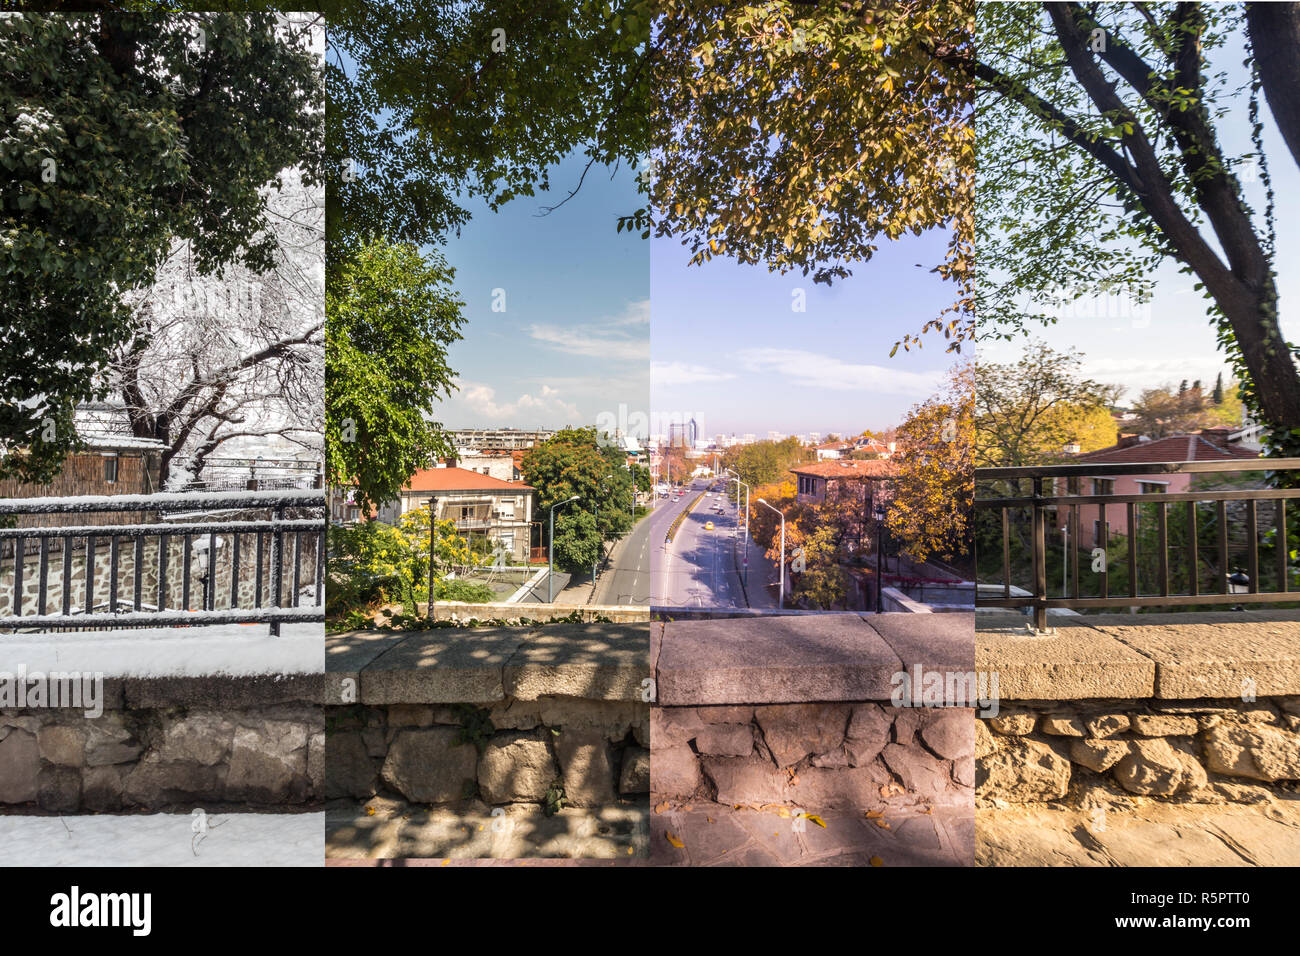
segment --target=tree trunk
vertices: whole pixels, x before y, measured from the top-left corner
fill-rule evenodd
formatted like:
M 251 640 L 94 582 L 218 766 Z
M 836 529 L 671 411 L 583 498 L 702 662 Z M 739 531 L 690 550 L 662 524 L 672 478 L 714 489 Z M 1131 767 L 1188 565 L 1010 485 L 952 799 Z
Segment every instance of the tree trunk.
M 1252 43 L 1263 89 L 1270 109 L 1294 160 L 1300 165 L 1300 60 L 1296 57 L 1300 46 L 1300 4 L 1287 2 L 1254 2 L 1246 4 L 1248 32 Z

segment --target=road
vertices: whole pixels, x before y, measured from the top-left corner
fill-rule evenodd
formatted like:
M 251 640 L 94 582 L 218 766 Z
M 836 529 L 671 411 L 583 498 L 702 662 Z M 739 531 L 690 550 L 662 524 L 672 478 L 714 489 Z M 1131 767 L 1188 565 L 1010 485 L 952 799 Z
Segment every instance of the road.
M 654 516 L 655 523 L 652 529 L 652 562 L 654 587 L 651 602 L 654 607 L 766 607 L 773 604 L 759 585 L 760 580 L 775 579 L 775 573 L 761 557 L 761 550 L 755 544 L 750 547 L 750 581 L 753 586 L 749 601 L 736 570 L 736 525 L 739 517 L 733 505 L 723 496 L 707 497 L 685 517 L 670 545 L 664 541 L 674 518 L 688 507 L 700 492 L 707 492 L 708 483 L 698 482 L 674 503 L 671 498 L 661 503 Z M 715 504 L 723 504 L 724 511 L 720 516 L 709 510 Z M 710 521 L 714 526 L 711 531 L 707 526 Z
M 638 522 L 629 533 L 614 543 L 598 575 L 592 605 L 649 605 L 650 599 L 652 525 L 657 514 L 653 511 Z

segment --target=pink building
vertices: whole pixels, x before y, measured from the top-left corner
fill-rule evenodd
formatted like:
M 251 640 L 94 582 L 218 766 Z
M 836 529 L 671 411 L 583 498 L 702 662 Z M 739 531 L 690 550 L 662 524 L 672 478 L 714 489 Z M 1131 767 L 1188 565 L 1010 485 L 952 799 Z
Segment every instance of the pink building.
M 1144 464 L 1199 461 L 1247 460 L 1259 458 L 1259 451 L 1211 439 L 1221 437 L 1218 431 L 1208 430 L 1202 434 L 1180 435 L 1152 440 L 1123 435 L 1115 446 L 1076 456 L 1071 464 L 1128 464 L 1139 471 L 1135 474 L 1055 479 L 1057 495 L 1145 495 L 1172 494 L 1190 491 L 1193 474 L 1140 473 L 1140 466 Z M 1101 505 L 1079 505 L 1080 545 L 1084 550 L 1094 548 L 1103 535 L 1100 525 Z M 1111 537 L 1128 535 L 1127 508 L 1122 502 L 1106 508 L 1106 519 Z M 1057 512 L 1057 528 L 1063 527 L 1069 518 L 1071 509 L 1063 507 Z

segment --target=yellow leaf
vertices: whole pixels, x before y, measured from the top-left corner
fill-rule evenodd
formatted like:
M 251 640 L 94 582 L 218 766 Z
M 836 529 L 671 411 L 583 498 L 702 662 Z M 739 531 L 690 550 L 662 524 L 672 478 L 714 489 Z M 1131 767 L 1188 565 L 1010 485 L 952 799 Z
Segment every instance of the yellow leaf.
M 665 831 L 665 835 L 668 842 L 675 848 L 684 848 L 684 842 L 669 831 Z
M 826 823 L 819 816 L 810 814 L 805 814 L 805 817 L 812 822 L 823 828 L 827 828 Z
M 872 856 L 869 861 L 871 866 L 876 867 L 883 866 L 883 860 L 878 856 Z

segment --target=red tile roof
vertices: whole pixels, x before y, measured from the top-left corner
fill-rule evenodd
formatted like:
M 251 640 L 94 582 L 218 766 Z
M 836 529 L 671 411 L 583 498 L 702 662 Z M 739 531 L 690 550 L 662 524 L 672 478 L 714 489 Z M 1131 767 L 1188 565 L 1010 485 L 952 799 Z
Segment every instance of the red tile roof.
M 455 467 L 419 470 L 403 487 L 405 491 L 494 491 L 502 493 L 524 493 L 533 491 L 533 487 L 517 482 L 509 482 L 476 472 Z
M 840 460 L 821 462 L 814 464 L 799 465 L 791 469 L 792 473 L 832 480 L 841 479 L 892 478 L 897 474 L 898 464 L 887 460 Z
M 1196 461 L 1214 461 L 1259 458 L 1259 453 L 1236 445 L 1219 446 L 1198 435 L 1176 435 L 1144 442 L 1140 442 L 1124 447 L 1118 445 L 1075 456 L 1075 460 L 1083 462 L 1110 463 L 1154 463 Z

